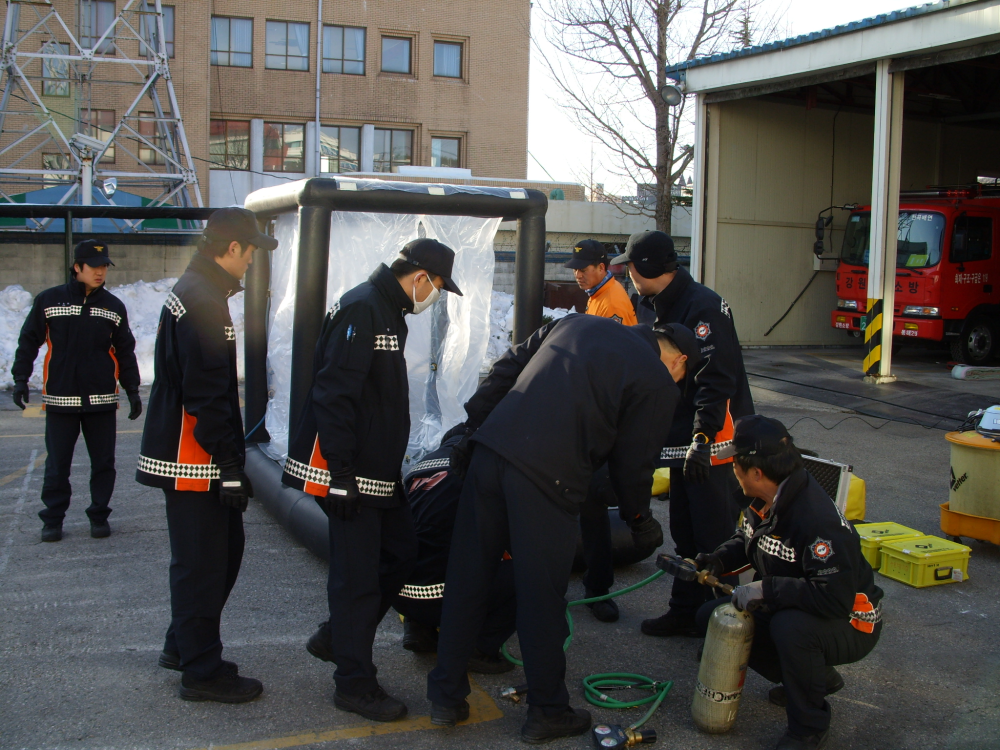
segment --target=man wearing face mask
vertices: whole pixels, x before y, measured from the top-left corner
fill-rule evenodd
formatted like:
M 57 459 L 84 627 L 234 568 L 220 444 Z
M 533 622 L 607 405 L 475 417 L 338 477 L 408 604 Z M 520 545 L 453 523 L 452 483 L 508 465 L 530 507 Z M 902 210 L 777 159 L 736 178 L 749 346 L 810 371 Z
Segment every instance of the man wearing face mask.
M 307 648 L 316 657 L 336 664 L 334 705 L 375 721 L 393 721 L 406 715 L 407 706 L 386 693 L 378 683 L 371 653 L 376 629 L 410 574 L 418 550 L 410 509 L 399 479 L 410 430 L 407 371 L 403 354 L 408 330 L 403 316 L 423 312 L 439 298 L 441 289 L 462 295 L 452 276 L 455 253 L 434 239 L 417 239 L 404 246 L 390 268 L 382 264 L 366 281 L 344 294 L 329 310 L 318 341 L 314 361 L 314 380 L 301 414 L 295 416 L 282 482 L 314 496 L 329 517 L 330 551 L 328 594 L 330 617 L 310 639 Z

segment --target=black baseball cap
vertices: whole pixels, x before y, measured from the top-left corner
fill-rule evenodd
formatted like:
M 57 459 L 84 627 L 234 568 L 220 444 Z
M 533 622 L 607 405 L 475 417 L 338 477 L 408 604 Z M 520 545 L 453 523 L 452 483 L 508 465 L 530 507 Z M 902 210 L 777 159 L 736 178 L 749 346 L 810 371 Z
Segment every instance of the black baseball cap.
M 238 241 L 244 244 L 250 244 L 267 251 L 271 251 L 277 248 L 279 242 L 274 238 L 259 231 L 256 215 L 250 210 L 237 207 L 227 207 L 216 210 L 209 218 L 203 234 L 209 241 L 222 241 L 227 242 Z
M 463 296 L 457 285 L 451 278 L 453 270 L 455 254 L 453 250 L 437 240 L 429 238 L 423 238 L 410 241 L 401 249 L 399 257 L 411 264 L 442 278 L 444 282 L 444 288 L 451 293 Z
M 666 233 L 656 230 L 648 230 L 634 233 L 630 236 L 624 253 L 612 259 L 611 263 L 615 265 L 633 263 L 639 274 L 646 278 L 654 278 L 677 269 L 677 256 L 672 238 Z
M 736 421 L 732 443 L 718 451 L 717 458 L 724 459 L 739 455 L 769 456 L 778 454 L 793 440 L 783 424 L 778 420 L 760 415 L 748 415 Z
M 609 264 L 607 251 L 603 243 L 593 239 L 586 239 L 578 242 L 574 245 L 572 259 L 563 265 L 565 268 L 574 269 L 582 269 L 588 266 L 600 263 Z
M 685 326 L 677 323 L 659 324 L 653 330 L 664 335 L 674 343 L 681 353 L 687 356 L 687 365 L 689 369 L 697 366 L 702 360 L 700 345 L 693 331 Z
M 95 267 L 102 265 L 114 265 L 109 256 L 110 249 L 108 244 L 104 242 L 92 239 L 88 239 L 77 244 L 74 249 L 74 264 L 79 263 Z

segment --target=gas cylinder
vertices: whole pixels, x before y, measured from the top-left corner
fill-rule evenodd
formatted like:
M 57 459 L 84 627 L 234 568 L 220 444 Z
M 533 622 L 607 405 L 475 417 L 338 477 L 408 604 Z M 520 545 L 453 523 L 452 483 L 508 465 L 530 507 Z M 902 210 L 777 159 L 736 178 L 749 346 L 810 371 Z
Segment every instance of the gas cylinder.
M 752 613 L 738 611 L 730 602 L 715 608 L 709 622 L 692 705 L 692 717 L 697 727 L 707 733 L 724 733 L 729 731 L 735 722 L 745 678 L 754 632 L 754 621 Z

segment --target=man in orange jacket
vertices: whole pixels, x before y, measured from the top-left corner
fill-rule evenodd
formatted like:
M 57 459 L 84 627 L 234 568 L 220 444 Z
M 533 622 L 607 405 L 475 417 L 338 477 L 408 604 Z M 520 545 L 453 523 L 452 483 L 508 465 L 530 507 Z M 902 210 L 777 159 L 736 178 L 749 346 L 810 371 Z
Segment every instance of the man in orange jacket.
M 574 245 L 572 258 L 563 266 L 573 270 L 575 279 L 579 287 L 588 295 L 587 314 L 609 318 L 625 325 L 635 325 L 637 321 L 633 306 L 625 290 L 620 283 L 615 280 L 611 272 L 607 252 L 603 243 L 593 239 L 584 239 Z

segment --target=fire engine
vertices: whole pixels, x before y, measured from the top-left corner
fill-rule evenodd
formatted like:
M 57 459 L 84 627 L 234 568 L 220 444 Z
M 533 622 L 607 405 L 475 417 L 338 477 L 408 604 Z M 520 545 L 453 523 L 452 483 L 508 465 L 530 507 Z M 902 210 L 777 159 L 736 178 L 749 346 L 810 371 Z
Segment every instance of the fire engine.
M 958 188 L 931 188 L 926 190 L 901 192 L 897 237 L 897 254 L 893 333 L 897 344 L 907 340 L 948 341 L 953 359 L 965 364 L 986 365 L 1000 350 L 1000 189 L 975 186 Z M 871 214 L 870 206 L 857 206 L 849 215 L 836 275 L 837 307 L 831 314 L 832 326 L 859 337 L 866 326 Z M 817 221 L 817 235 L 821 221 L 829 226 L 830 218 Z

